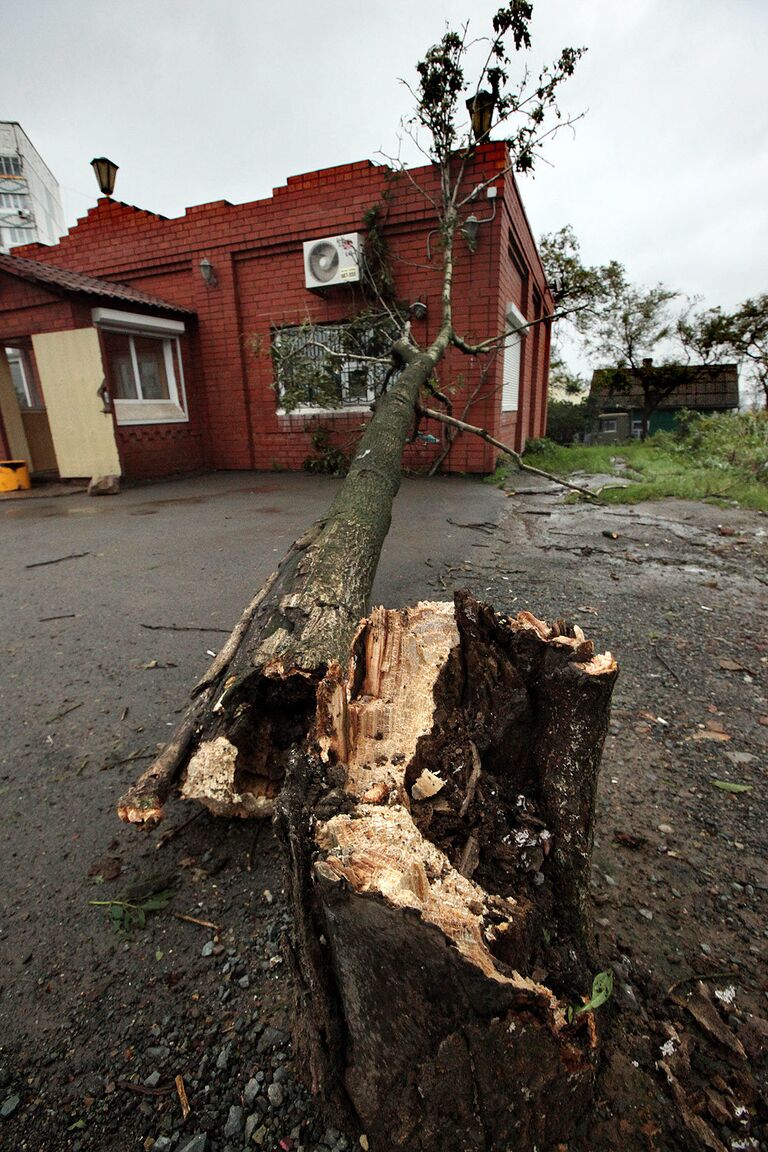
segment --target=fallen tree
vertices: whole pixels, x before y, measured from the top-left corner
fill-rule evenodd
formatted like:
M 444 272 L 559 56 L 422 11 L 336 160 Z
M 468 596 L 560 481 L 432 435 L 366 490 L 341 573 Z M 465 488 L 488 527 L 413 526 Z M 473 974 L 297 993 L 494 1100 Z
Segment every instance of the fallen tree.
M 119 803 L 124 821 L 155 823 L 173 786 L 222 815 L 273 816 L 285 847 L 294 926 L 290 944 L 300 998 L 295 1040 L 308 1062 L 313 1085 L 359 1123 L 373 1149 L 429 1150 L 546 1147 L 568 1138 L 590 1101 L 596 1074 L 597 1034 L 593 1015 L 583 1009 L 596 965 L 586 898 L 598 770 L 616 667 L 609 653 L 600 657 L 578 628 L 559 621 L 550 626 L 525 612 L 511 619 L 459 592 L 452 603 L 368 613 L 370 591 L 400 480 L 400 461 L 419 400 L 449 346 L 480 352 L 454 331 L 452 317 L 453 244 L 470 141 L 456 154 L 453 122 L 466 40 L 449 32 L 421 66 L 420 113 L 443 157 L 440 221 L 443 267 L 442 325 L 435 341 L 423 351 L 413 344 L 406 324 L 392 349 L 392 378 L 357 449 L 347 478 L 327 515 L 296 543 L 255 598 L 193 695 L 192 703 L 167 748 Z M 490 77 L 502 119 L 526 106 L 519 91 L 504 103 L 504 35 L 526 47 L 529 6 L 519 0 L 498 11 L 484 74 Z M 556 70 L 539 81 L 530 122 L 517 132 L 510 164 L 528 166 L 540 133 L 541 116 L 578 56 L 567 49 Z

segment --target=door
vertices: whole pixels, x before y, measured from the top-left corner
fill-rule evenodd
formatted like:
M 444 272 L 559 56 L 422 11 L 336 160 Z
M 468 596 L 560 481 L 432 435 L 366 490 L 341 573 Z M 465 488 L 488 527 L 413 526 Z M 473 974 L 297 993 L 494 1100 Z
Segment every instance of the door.
M 60 476 L 64 478 L 82 478 L 122 474 L 111 411 L 105 411 L 102 389 L 105 380 L 98 332 L 94 327 L 32 336 L 33 347 L 38 375 L 44 396 L 53 445 Z

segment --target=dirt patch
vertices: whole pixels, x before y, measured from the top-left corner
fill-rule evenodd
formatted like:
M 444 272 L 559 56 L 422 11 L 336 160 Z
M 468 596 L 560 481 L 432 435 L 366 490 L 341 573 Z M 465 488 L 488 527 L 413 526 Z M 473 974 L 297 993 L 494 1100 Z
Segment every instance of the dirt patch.
M 190 804 L 172 808 L 167 825 L 148 835 L 116 825 L 114 801 L 149 758 L 206 660 L 204 640 L 193 633 L 150 635 L 121 621 L 87 614 L 103 597 L 95 584 L 83 598 L 62 565 L 37 570 L 48 591 L 34 607 L 35 618 L 76 610 L 82 621 L 63 620 L 12 639 L 4 650 L 10 687 L 22 700 L 24 661 L 34 640 L 37 710 L 26 710 L 7 741 L 0 790 L 4 811 L 4 906 L 0 937 L 0 1146 L 39 1152 L 183 1148 L 205 1135 L 207 1152 L 352 1149 L 360 1134 L 336 1131 L 294 1064 L 290 1044 L 292 985 L 283 938 L 287 917 L 278 852 L 270 828 L 201 816 L 166 841 L 163 834 L 196 813 Z M 485 510 L 455 512 L 448 497 L 430 507 L 453 537 L 452 554 L 411 559 L 400 602 L 446 597 L 458 586 L 510 613 L 525 608 L 546 619 L 570 617 L 621 664 L 600 783 L 592 891 L 602 964 L 614 970 L 616 992 L 597 1015 L 608 1037 L 601 1099 L 569 1152 L 765 1147 L 766 1001 L 766 747 L 768 743 L 768 637 L 766 603 L 768 519 L 760 515 L 674 502 L 623 509 L 572 505 L 526 478 L 527 495 L 509 496 L 498 528 Z M 156 891 L 172 891 L 170 900 L 127 933 L 112 929 L 109 909 L 88 901 L 124 899 L 144 905 Z M 163 589 L 156 550 L 138 570 L 150 599 Z M 202 604 L 191 598 L 172 621 L 206 623 Z M 224 624 L 249 597 L 236 589 L 232 604 L 211 622 Z M 31 525 L 34 559 L 52 546 L 41 529 Z M 117 633 L 131 638 L 117 663 L 109 648 Z M 185 1120 L 175 1077 L 181 1076 L 192 1112 Z M 164 577 L 170 602 L 179 595 L 176 572 Z M 76 647 L 68 648 L 71 629 L 91 620 Z M 146 671 L 150 657 L 159 657 L 167 672 Z

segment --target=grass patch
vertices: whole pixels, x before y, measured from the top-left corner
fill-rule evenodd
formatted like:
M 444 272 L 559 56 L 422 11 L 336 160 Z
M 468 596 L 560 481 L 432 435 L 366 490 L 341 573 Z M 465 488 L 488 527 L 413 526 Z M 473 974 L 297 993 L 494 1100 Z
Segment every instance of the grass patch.
M 643 443 L 635 441 L 625 445 L 561 446 L 545 439 L 531 442 L 526 449 L 526 462 L 563 478 L 576 472 L 613 475 L 632 482 L 626 487 L 606 488 L 601 496 L 609 503 L 628 504 L 668 497 L 738 505 L 749 509 L 768 511 L 768 412 L 704 416 L 688 412 L 681 421 L 679 429 L 673 433 L 658 433 Z M 515 468 L 514 463 L 502 461 L 491 480 L 500 484 Z

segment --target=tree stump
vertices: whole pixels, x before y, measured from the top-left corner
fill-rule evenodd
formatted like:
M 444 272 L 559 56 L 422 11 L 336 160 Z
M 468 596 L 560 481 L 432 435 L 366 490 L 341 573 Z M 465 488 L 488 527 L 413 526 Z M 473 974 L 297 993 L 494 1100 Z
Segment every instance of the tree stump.
M 264 723 L 258 757 L 250 740 L 233 811 L 256 811 L 268 802 L 277 807 L 277 821 L 286 845 L 295 926 L 291 945 L 302 992 L 297 1042 L 310 1063 L 315 1087 L 351 1105 L 374 1151 L 402 1147 L 410 1152 L 546 1148 L 567 1139 L 592 1098 L 598 1034 L 589 1012 L 568 1023 L 568 1007 L 589 991 L 595 963 L 587 898 L 597 775 L 617 667 L 610 654 L 598 655 L 579 629 L 560 622 L 551 627 L 526 612 L 510 619 L 458 592 L 454 604 L 423 603 L 406 610 L 374 609 L 356 634 L 348 670 L 333 664 L 313 691 L 316 708 L 310 722 L 305 690 L 295 704 L 308 729 L 305 742 L 269 748 L 280 726 Z M 270 688 L 291 714 L 291 682 L 276 678 Z M 233 776 L 238 772 L 237 733 L 229 733 Z M 211 808 L 222 811 L 215 772 Z M 206 767 L 197 759 L 198 799 Z

